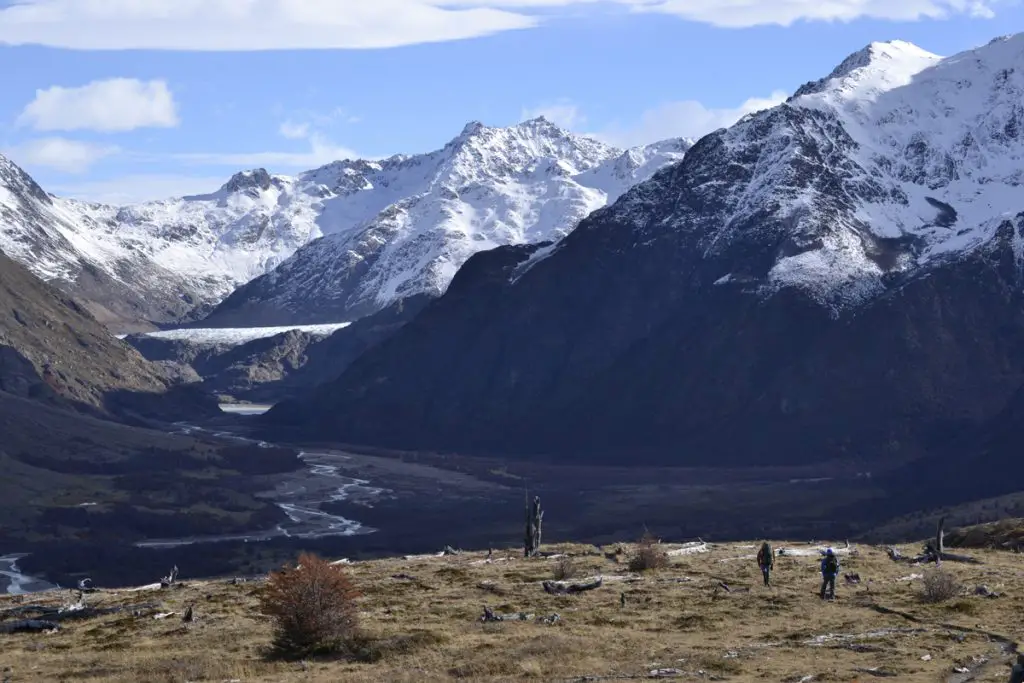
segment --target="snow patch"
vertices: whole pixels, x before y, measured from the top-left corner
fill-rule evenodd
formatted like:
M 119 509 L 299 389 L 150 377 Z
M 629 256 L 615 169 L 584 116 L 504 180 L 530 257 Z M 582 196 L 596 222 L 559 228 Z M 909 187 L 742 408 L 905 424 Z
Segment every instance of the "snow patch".
M 335 332 L 350 325 L 350 322 L 341 323 L 295 326 L 240 328 L 186 328 L 146 333 L 144 336 L 159 339 L 187 341 L 200 344 L 221 345 L 240 345 L 258 339 L 271 337 L 291 331 L 299 331 L 322 337 L 329 336 Z

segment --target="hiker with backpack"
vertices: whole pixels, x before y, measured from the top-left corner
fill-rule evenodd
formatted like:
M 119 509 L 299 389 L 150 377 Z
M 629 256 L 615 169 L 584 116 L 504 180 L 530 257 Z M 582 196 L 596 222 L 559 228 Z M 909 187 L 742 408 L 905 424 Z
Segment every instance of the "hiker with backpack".
M 769 542 L 765 541 L 762 545 L 757 555 L 757 561 L 763 576 L 765 586 L 770 588 L 770 573 L 774 566 L 774 552 Z
M 835 598 L 835 582 L 840 570 L 840 564 L 838 558 L 832 548 L 828 548 L 822 561 L 820 567 L 823 580 L 820 595 L 822 600 L 826 599 L 826 592 L 831 600 Z
M 1012 668 L 1009 683 L 1024 683 L 1024 654 L 1018 654 L 1016 662 Z

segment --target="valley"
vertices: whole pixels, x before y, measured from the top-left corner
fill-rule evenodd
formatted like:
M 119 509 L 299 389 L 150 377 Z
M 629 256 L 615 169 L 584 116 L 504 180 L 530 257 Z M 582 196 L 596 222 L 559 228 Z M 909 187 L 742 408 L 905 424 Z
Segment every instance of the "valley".
M 260 575 L 306 549 L 355 560 L 519 544 L 525 499 L 541 496 L 547 540 L 601 545 L 652 533 L 669 539 L 729 542 L 762 537 L 890 542 L 915 538 L 941 514 L 967 525 L 1021 511 L 1024 360 L 1024 33 L 943 58 L 904 41 L 868 44 L 779 103 L 751 111 L 698 138 L 674 137 L 625 148 L 534 116 L 500 128 L 472 122 L 434 152 L 331 161 L 290 176 L 256 168 L 237 172 L 213 192 L 122 207 L 52 195 L 11 159 L 0 155 L 0 537 L 0 592 L 23 592 L 90 579 L 104 587 L 150 583 L 177 565 L 194 578 Z
M 829 532 L 848 538 L 873 538 L 874 526 L 926 504 L 923 498 L 893 500 L 885 486 L 885 471 L 866 471 L 864 463 L 824 463 L 812 466 L 747 468 L 605 467 L 351 448 L 345 449 L 308 445 L 271 448 L 297 453 L 302 466 L 272 475 L 251 478 L 256 499 L 281 511 L 269 524 L 257 520 L 225 532 L 205 523 L 182 523 L 180 536 L 150 532 L 129 542 L 68 540 L 17 545 L 16 552 L 33 551 L 18 564 L 23 572 L 69 586 L 85 576 L 107 586 L 149 582 L 165 565 L 186 568 L 194 577 L 259 574 L 294 555 L 298 549 L 314 549 L 328 556 L 367 559 L 402 553 L 430 553 L 445 548 L 510 547 L 520 538 L 524 495 L 540 495 L 546 508 L 545 537 L 598 544 L 639 537 L 645 529 L 667 538 L 726 541 L 767 535 L 815 539 Z M 248 438 L 254 415 L 216 418 L 201 429 L 181 424 L 175 428 L 186 435 L 244 444 L 267 451 L 269 447 Z M 242 406 L 224 406 L 230 414 Z

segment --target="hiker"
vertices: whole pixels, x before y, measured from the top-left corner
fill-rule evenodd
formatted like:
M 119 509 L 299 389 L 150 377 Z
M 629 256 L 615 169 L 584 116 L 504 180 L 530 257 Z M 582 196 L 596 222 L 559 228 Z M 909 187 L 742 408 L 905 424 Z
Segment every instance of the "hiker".
M 769 542 L 764 541 L 757 555 L 757 561 L 763 576 L 765 587 L 770 587 L 770 573 L 774 566 L 774 553 L 772 547 Z
M 826 598 L 827 591 L 830 599 L 835 599 L 835 581 L 840 569 L 840 563 L 832 548 L 828 548 L 820 566 L 823 581 L 820 593 L 822 601 Z
M 1018 654 L 1016 662 L 1012 669 L 1009 681 L 1009 683 L 1024 683 L 1024 654 Z

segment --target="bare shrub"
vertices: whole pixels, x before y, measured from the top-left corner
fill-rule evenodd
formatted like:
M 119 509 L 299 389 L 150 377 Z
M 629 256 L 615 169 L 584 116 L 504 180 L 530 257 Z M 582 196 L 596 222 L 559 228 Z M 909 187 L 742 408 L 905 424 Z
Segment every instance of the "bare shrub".
M 575 563 L 571 557 L 566 555 L 558 559 L 553 571 L 553 578 L 558 581 L 568 580 L 576 577 L 579 573 Z
M 309 655 L 337 651 L 356 635 L 357 618 L 355 599 L 358 595 L 350 579 L 341 567 L 335 566 L 313 554 L 303 553 L 298 560 L 298 564 L 270 574 L 266 585 L 260 594 L 260 607 L 263 614 L 272 618 L 274 631 L 273 645 L 277 655 L 286 658 L 301 658 Z
M 662 550 L 658 541 L 651 533 L 646 530 L 628 564 L 631 571 L 644 571 L 668 567 L 669 559 L 666 553 Z
M 922 582 L 923 588 L 921 597 L 922 601 L 929 603 L 938 603 L 947 601 L 959 595 L 960 591 L 960 586 L 955 576 L 947 570 L 936 568 L 925 573 Z

